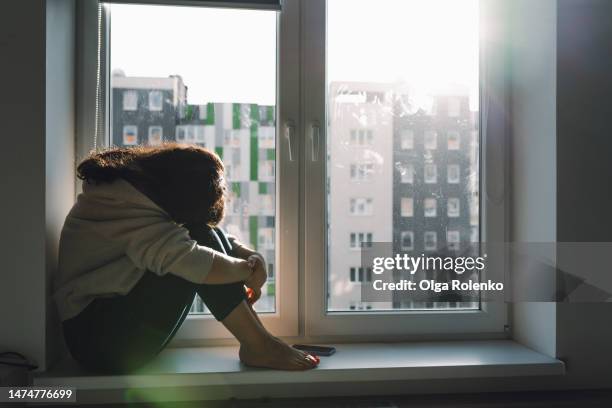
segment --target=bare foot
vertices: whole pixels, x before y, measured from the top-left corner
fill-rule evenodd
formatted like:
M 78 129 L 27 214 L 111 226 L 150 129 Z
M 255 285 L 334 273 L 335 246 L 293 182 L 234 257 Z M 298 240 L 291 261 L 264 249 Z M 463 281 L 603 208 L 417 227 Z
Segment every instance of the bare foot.
M 263 341 L 261 345 L 241 345 L 239 353 L 240 360 L 246 365 L 256 367 L 269 368 L 283 370 L 304 370 L 311 369 L 317 366 L 319 362 L 318 358 L 291 347 L 277 338 L 270 336 Z

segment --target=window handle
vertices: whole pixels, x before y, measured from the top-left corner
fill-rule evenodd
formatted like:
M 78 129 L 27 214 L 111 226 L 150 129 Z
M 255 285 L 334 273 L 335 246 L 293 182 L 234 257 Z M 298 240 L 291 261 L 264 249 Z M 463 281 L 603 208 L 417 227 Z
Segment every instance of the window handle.
M 287 140 L 289 161 L 294 161 L 293 147 L 294 143 L 295 128 L 295 124 L 293 120 L 288 120 L 285 125 L 285 137 Z
M 311 129 L 310 138 L 312 151 L 311 149 L 311 160 L 316 163 L 319 159 L 320 139 L 320 125 L 318 121 L 314 121 L 312 125 Z

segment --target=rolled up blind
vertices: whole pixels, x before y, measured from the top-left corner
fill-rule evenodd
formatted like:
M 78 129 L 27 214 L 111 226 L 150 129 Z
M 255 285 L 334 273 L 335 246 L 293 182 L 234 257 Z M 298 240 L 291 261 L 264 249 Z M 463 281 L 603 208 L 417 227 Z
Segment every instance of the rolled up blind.
M 282 0 L 100 0 L 100 2 L 105 3 L 139 4 L 170 5 L 193 6 L 215 7 L 234 8 L 259 9 L 280 10 L 281 6 Z

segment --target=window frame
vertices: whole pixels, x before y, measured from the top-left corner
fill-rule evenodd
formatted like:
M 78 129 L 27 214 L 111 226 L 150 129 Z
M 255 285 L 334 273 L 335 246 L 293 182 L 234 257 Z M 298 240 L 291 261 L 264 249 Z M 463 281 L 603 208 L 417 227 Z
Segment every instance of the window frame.
M 276 284 L 276 311 L 271 313 L 261 313 L 260 318 L 269 330 L 277 336 L 299 336 L 298 313 L 298 271 L 299 253 L 298 249 L 299 189 L 299 163 L 296 150 L 293 157 L 288 153 L 289 140 L 285 137 L 285 131 L 280 125 L 284 116 L 295 117 L 299 106 L 289 95 L 298 93 L 296 71 L 290 68 L 290 62 L 296 58 L 298 34 L 295 29 L 296 12 L 289 9 L 277 15 L 277 54 L 276 151 L 276 231 L 275 242 L 278 269 L 283 271 L 282 276 L 275 272 Z M 82 19 L 78 29 L 82 34 L 77 49 L 79 63 L 83 73 L 78 83 L 78 100 L 86 107 L 77 113 L 77 160 L 81 160 L 93 149 L 109 145 L 111 140 L 112 119 L 110 105 L 110 32 L 111 16 L 108 8 L 96 0 L 81 0 L 77 6 L 77 12 Z M 187 343 L 234 339 L 232 335 L 210 315 L 190 315 L 184 322 L 169 346 L 175 346 Z M 80 181 L 75 178 L 78 193 L 82 191 Z
M 326 120 L 327 81 L 325 77 L 326 49 L 326 0 L 283 0 L 283 11 L 278 15 L 277 38 L 276 185 L 276 227 L 277 269 L 283 271 L 282 277 L 275 271 L 278 297 L 276 313 L 262 315 L 263 322 L 275 335 L 303 339 L 351 339 L 358 336 L 361 340 L 435 337 L 448 339 L 469 336 L 483 338 L 506 337 L 507 307 L 502 301 L 483 303 L 481 310 L 362 312 L 327 312 L 325 304 L 327 276 L 319 272 L 326 270 L 326 221 L 325 200 L 327 135 Z M 505 113 L 508 97 L 503 49 L 481 39 L 480 179 L 481 211 L 481 237 L 483 241 L 495 243 L 507 242 L 507 198 L 508 178 L 507 141 L 508 125 Z M 109 42 L 108 29 L 110 20 L 107 14 L 98 22 L 96 0 L 82 0 L 77 7 L 82 35 L 78 42 L 77 55 L 81 76 L 78 80 L 77 96 L 80 102 L 77 114 L 77 159 L 83 158 L 90 149 L 109 142 L 112 116 L 109 107 Z M 171 345 L 200 344 L 232 337 L 213 317 L 197 317 L 188 318 Z M 503 253 L 496 261 L 496 266 L 485 271 L 482 278 L 503 280 L 507 257 Z M 488 2 L 481 1 L 481 17 L 484 21 L 496 14 L 486 7 Z M 99 67 L 94 56 L 98 41 L 98 28 L 102 34 Z M 100 85 L 105 91 L 100 96 L 96 90 L 96 72 L 98 68 L 102 77 Z M 97 128 L 97 140 L 90 137 Z M 76 179 L 78 193 L 81 184 Z M 96 108 L 97 99 L 102 105 Z
M 482 302 L 480 310 L 457 310 L 370 312 L 327 312 L 327 273 L 320 273 L 327 270 L 327 210 L 326 181 L 327 163 L 319 154 L 319 160 L 312 160 L 310 156 L 303 157 L 305 168 L 303 173 L 304 195 L 309 198 L 305 206 L 303 223 L 309 227 L 304 230 L 304 287 L 300 288 L 305 299 L 310 299 L 305 305 L 305 333 L 310 336 L 358 336 L 364 338 L 443 336 L 449 338 L 467 334 L 503 337 L 507 322 L 507 308 L 501 296 L 495 296 L 492 302 Z M 507 96 L 503 64 L 486 64 L 490 59 L 502 57 L 501 51 L 483 41 L 481 28 L 480 51 L 480 154 L 481 241 L 493 243 L 507 242 L 506 220 L 507 216 L 505 195 L 498 195 L 496 200 L 490 200 L 490 190 L 497 182 L 504 191 L 507 184 L 507 123 L 502 111 L 508 104 L 502 102 L 502 106 L 495 105 L 495 101 L 505 101 Z M 301 97 L 304 102 L 303 113 L 305 125 L 303 129 L 305 152 L 315 148 L 315 142 L 320 151 L 327 152 L 327 128 L 318 124 L 327 122 L 326 34 L 327 20 L 326 0 L 310 0 L 301 3 L 303 91 Z M 490 263 L 481 278 L 503 280 L 507 257 L 503 254 Z M 480 1 L 481 27 L 494 15 L 488 2 Z M 435 148 L 439 147 L 440 135 L 436 133 Z

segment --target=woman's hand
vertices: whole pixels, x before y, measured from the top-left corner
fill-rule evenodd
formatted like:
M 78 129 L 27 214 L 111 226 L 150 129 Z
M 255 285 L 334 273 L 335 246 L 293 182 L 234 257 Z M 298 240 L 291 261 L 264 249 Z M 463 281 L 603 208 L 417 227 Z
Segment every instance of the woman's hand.
M 250 304 L 254 304 L 261 296 L 261 288 L 266 283 L 267 277 L 266 264 L 262 255 L 258 253 L 254 253 L 247 258 L 247 262 L 252 271 L 251 276 L 245 281 L 245 285 L 247 288 L 247 299 Z

